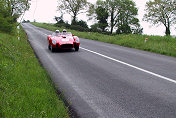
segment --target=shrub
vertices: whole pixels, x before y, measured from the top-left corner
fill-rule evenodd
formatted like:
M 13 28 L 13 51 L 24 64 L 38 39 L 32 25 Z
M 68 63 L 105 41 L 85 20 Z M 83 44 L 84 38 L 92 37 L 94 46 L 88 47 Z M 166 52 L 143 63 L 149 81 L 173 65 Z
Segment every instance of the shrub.
M 58 27 L 64 27 L 69 29 L 71 25 L 67 23 L 56 23 L 55 26 Z
M 0 31 L 4 32 L 11 33 L 13 29 L 13 24 L 11 24 L 6 20 L 9 20 L 2 17 L 0 17 Z
M 77 23 L 77 21 L 73 24 L 71 25 L 78 25 L 84 28 L 87 28 L 88 30 L 88 26 L 86 22 L 82 20 L 78 21 Z
M 98 23 L 91 25 L 91 30 L 90 28 L 91 32 L 101 32 L 101 29 L 97 28 L 99 27 Z
M 85 31 L 88 32 L 90 30 L 87 28 L 85 28 L 81 26 L 77 25 L 72 25 L 71 24 L 70 29 L 75 30 L 81 31 L 81 32 Z

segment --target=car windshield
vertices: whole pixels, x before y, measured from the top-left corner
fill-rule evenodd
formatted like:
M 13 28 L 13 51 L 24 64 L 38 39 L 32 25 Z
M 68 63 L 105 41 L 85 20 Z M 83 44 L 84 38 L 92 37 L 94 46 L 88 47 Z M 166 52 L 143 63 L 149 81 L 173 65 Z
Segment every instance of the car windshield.
M 65 35 L 72 36 L 72 33 L 70 32 L 62 32 L 61 35 Z
M 55 32 L 51 35 L 54 36 L 59 36 L 63 35 L 72 36 L 72 33 L 71 32 L 67 32 L 55 33 Z
M 60 33 L 55 33 L 55 32 L 51 35 L 54 36 L 60 36 L 62 34 Z

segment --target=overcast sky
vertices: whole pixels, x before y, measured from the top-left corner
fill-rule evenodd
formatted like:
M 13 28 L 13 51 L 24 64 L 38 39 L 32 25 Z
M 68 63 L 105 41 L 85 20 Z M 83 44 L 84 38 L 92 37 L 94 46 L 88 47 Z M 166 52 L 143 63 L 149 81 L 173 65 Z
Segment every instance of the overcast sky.
M 57 11 L 57 4 L 58 6 L 57 0 L 32 0 L 31 3 L 30 9 L 29 10 L 25 12 L 24 19 L 27 20 L 34 21 L 34 19 L 38 22 L 52 23 L 56 22 L 54 20 L 54 16 L 59 16 L 59 13 Z M 143 16 L 145 12 L 144 10 L 145 8 L 145 3 L 150 0 L 133 0 L 136 4 L 137 7 L 139 11 L 138 14 L 139 14 L 138 17 L 140 21 L 141 26 L 144 28 L 143 32 L 144 34 L 153 35 L 164 35 L 165 33 L 165 27 L 163 25 L 157 26 L 153 26 L 152 24 L 142 21 Z M 82 20 L 87 21 L 88 17 L 87 19 L 86 14 L 82 14 L 78 16 L 78 20 Z M 71 16 L 69 14 L 65 14 L 64 16 L 64 20 L 70 22 Z M 175 31 L 173 27 L 172 29 L 171 31 L 172 35 L 175 35 L 176 33 L 176 29 Z M 88 25 L 90 25 L 94 23 L 93 21 L 88 21 Z M 89 2 L 94 3 L 97 1 L 95 0 L 88 0 Z

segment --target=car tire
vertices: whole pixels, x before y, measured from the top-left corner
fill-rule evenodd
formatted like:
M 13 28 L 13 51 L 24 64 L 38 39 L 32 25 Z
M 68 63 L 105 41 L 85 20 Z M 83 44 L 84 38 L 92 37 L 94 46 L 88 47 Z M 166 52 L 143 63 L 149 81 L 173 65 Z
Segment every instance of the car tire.
M 48 48 L 50 51 L 51 49 L 51 47 L 49 43 Z
M 78 51 L 79 50 L 79 46 L 76 46 L 75 49 L 75 51 Z
M 51 47 L 51 52 L 55 52 L 55 47 L 54 49 L 51 45 L 50 49 Z

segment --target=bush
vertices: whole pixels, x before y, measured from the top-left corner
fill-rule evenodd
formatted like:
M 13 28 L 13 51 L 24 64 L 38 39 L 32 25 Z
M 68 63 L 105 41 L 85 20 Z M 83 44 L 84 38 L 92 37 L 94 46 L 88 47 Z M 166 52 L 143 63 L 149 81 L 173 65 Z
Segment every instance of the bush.
M 30 23 L 30 20 L 23 20 L 22 23 Z
M 90 28 L 91 32 L 101 32 L 101 31 L 98 27 L 98 23 L 91 25 L 91 30 Z
M 6 20 L 9 20 L 2 17 L 0 17 L 0 31 L 10 33 L 13 31 L 13 24 L 11 24 Z
M 87 28 L 88 30 L 88 26 L 86 22 L 82 20 L 78 21 L 77 21 L 73 24 L 71 25 L 78 25 L 84 28 Z
M 71 25 L 67 23 L 56 23 L 55 26 L 58 27 L 64 27 L 69 29 Z
M 90 30 L 87 28 L 85 28 L 81 26 L 77 25 L 72 25 L 71 24 L 70 29 L 75 30 L 81 31 L 81 32 L 85 31 L 88 32 Z

